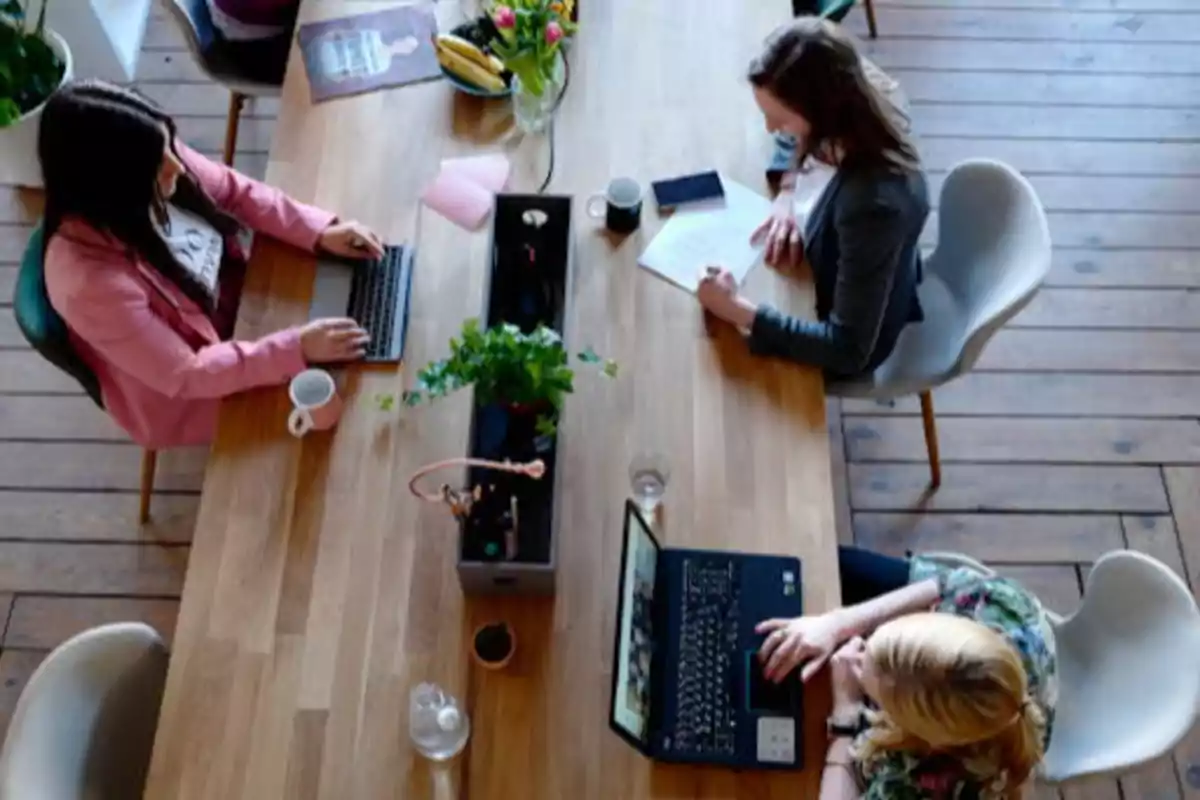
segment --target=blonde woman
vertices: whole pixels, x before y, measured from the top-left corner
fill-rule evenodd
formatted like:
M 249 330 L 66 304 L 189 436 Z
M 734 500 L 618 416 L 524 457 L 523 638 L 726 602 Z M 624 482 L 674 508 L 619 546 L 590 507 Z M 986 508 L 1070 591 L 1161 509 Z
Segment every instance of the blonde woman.
M 830 737 L 819 800 L 1020 800 L 1049 740 L 1057 691 L 1054 635 L 1035 596 L 1011 580 L 979 574 L 969 568 L 945 569 L 919 557 L 908 563 L 849 549 L 842 551 L 841 576 L 851 595 L 876 589 L 897 578 L 902 565 L 909 583 L 822 616 L 766 621 L 758 629 L 767 636 L 761 652 L 767 675 L 778 681 L 802 664 L 801 679 L 809 679 L 829 660 L 835 704 L 827 726 Z

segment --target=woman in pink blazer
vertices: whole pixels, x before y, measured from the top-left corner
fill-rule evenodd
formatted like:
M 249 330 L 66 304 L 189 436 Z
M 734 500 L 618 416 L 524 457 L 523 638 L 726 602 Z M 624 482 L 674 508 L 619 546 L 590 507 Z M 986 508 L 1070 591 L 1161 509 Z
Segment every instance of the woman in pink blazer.
M 245 255 L 236 238 L 242 226 L 308 251 L 321 250 L 348 257 L 377 257 L 383 252 L 379 238 L 356 222 L 339 222 L 332 214 L 290 199 L 280 191 L 250 179 L 183 146 L 176 139 L 174 121 L 134 91 L 91 80 L 65 85 L 44 106 L 39 137 L 39 155 L 46 184 L 44 279 L 51 304 L 66 322 L 73 347 L 97 377 L 106 409 L 137 443 L 153 449 L 209 442 L 213 435 L 220 398 L 253 388 L 283 384 L 311 363 L 360 359 L 368 336 L 352 319 L 325 319 L 276 332 L 250 342 L 231 339 L 245 271 Z

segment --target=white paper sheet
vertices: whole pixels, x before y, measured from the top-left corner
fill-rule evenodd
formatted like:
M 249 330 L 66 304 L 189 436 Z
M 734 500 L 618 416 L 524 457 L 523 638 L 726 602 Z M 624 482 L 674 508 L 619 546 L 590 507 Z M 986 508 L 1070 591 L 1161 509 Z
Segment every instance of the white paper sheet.
M 681 209 L 675 212 L 639 257 L 639 264 L 687 291 L 696 292 L 701 271 L 707 266 L 720 266 L 729 270 L 740 284 L 759 259 L 762 248 L 750 245 L 751 234 L 770 214 L 773 202 L 744 186 L 721 175 L 725 195 L 724 204 Z

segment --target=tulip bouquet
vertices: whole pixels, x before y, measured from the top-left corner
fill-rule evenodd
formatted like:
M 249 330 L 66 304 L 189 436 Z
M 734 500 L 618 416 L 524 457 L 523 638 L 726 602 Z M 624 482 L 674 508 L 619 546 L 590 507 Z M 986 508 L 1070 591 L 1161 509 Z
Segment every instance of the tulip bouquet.
M 564 38 L 575 33 L 576 26 L 571 20 L 576 0 L 506 0 L 491 7 L 491 17 L 500 35 L 490 43 L 490 49 L 519 81 L 523 90 L 536 97 L 543 97 L 548 86 L 554 85 L 559 70 L 560 50 Z

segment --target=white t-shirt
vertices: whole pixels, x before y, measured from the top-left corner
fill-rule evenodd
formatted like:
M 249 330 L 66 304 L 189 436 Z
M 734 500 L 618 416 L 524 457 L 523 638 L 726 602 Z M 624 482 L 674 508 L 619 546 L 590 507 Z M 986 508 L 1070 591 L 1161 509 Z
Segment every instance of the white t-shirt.
M 176 259 L 209 293 L 215 300 L 219 295 L 219 276 L 224 244 L 222 235 L 203 219 L 169 203 L 167 209 L 168 219 L 166 225 L 159 225 L 156 219 L 156 227 Z

